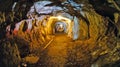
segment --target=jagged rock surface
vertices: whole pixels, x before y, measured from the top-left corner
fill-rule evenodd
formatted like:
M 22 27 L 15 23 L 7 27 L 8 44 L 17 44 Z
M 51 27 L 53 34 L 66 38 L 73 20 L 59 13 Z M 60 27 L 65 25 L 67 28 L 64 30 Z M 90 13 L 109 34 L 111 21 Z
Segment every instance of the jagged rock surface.
M 74 2 L 70 4 L 72 5 L 65 5 L 64 10 L 66 10 L 64 13 L 60 11 L 63 10 L 63 9 L 61 5 L 57 4 L 59 8 L 60 12 L 58 11 L 53 11 L 54 4 L 49 4 L 45 9 L 44 7 L 43 12 L 39 13 L 39 11 L 37 11 L 38 13 L 36 14 L 46 14 L 41 17 L 36 18 L 38 19 L 33 20 L 29 18 L 30 19 L 26 19 L 21 16 L 21 14 L 15 14 L 15 16 L 19 16 L 20 18 L 17 19 L 13 17 L 11 17 L 12 13 L 11 12 L 5 20 L 4 17 L 4 13 L 1 12 L 1 17 L 0 19 L 1 23 L 0 31 L 4 31 L 2 32 L 0 32 L 1 41 L 0 39 L 1 44 L 0 48 L 0 58 L 2 58 L 4 59 L 0 60 L 0 62 L 3 62 L 5 58 L 6 62 L 3 63 L 5 63 L 10 61 L 8 57 L 8 60 L 7 58 L 9 55 L 11 60 L 14 61 L 9 64 L 3 64 L 6 65 L 10 65 L 14 67 L 14 65 L 12 64 L 19 65 L 20 59 L 21 58 L 23 58 L 22 62 L 28 62 L 28 65 L 29 63 L 31 67 L 38 67 L 42 65 L 45 66 L 48 64 L 50 64 L 51 65 L 47 67 L 54 66 L 56 66 L 54 64 L 60 65 L 62 67 L 66 66 L 70 67 L 68 66 L 76 67 L 74 66 L 91 67 L 107 67 L 105 66 L 112 67 L 119 67 L 120 65 L 120 36 L 119 38 L 120 30 L 120 16 L 118 12 L 115 16 L 116 19 L 112 19 L 111 20 L 95 12 L 94 8 L 89 4 L 88 0 L 82 1 L 82 2 L 77 0 Z M 80 29 L 79 30 L 79 35 L 78 39 L 74 41 L 71 39 L 63 35 L 47 35 L 46 30 L 46 28 L 44 26 L 44 22 L 47 22 L 50 17 L 51 16 L 59 14 L 58 15 L 60 14 L 72 20 L 74 20 L 73 17 L 76 16 L 78 20 Z M 37 55 L 37 58 L 35 58 L 35 63 L 32 65 L 31 66 L 32 61 L 28 59 L 29 60 L 23 60 L 26 58 L 30 56 L 28 55 L 32 55 L 32 57 L 36 57 Z M 75 2 L 77 3 L 83 4 L 82 11 L 80 8 L 76 8 Z M 34 11 L 30 12 L 26 13 L 25 12 L 25 16 L 30 15 L 32 15 L 32 17 L 36 17 L 34 15 L 35 12 Z M 13 36 L 14 39 L 6 41 L 3 41 L 1 38 L 10 38 Z M 50 5 L 51 9 L 51 11 L 47 12 L 46 8 Z M 53 38 L 53 40 L 48 47 L 46 49 L 45 46 L 52 40 Z M 32 22 L 32 23 L 28 24 L 25 20 Z M 78 10 L 78 12 L 74 11 L 72 11 L 73 9 Z M 11 51 L 10 52 L 5 50 L 9 49 Z M 61 2 L 68 3 L 63 0 Z M 6 22 L 6 24 L 2 24 L 2 22 Z M 32 25 L 32 28 L 30 28 L 31 26 L 29 28 L 29 25 Z M 13 27 L 9 31 L 10 26 Z M 37 24 L 36 21 L 41 21 Z M 15 27 L 18 25 L 19 29 Z M 3 56 L 1 55 L 3 55 L 7 56 L 3 58 Z M 112 24 L 110 26 L 111 21 L 112 20 Z M 15 20 L 15 24 L 10 22 L 14 22 Z M 8 47 L 12 45 L 15 45 L 11 47 Z M 46 50 L 42 50 L 44 47 L 45 49 Z M 6 29 L 7 27 L 7 32 L 5 31 Z M 5 35 L 3 37 L 3 34 L 7 34 Z M 19 56 L 14 56 L 17 54 Z M 9 66 L 5 66 L 3 67 L 7 67 Z M 77 4 L 77 5 L 78 6 L 80 4 Z M 46 6 L 42 5 L 43 6 L 45 7 Z M 39 20 L 38 18 L 39 18 L 41 19 Z M 60 59 L 57 58 L 61 57 L 60 58 Z M 60 62 L 61 64 L 61 65 L 59 64 Z M 16 42 L 14 43 L 11 42 Z M 14 53 L 11 52 L 13 51 Z M 20 56 L 19 54 L 20 51 Z M 55 62 L 57 61 L 58 63 Z M 86 3 L 87 1 L 87 5 Z M 17 47 L 18 45 L 18 49 Z

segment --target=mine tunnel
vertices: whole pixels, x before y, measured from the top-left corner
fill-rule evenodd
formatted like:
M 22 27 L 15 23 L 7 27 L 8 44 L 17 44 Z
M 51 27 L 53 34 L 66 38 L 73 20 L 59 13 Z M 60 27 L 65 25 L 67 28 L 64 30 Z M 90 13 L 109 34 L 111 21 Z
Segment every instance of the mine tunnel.
M 46 27 L 45 25 L 46 30 L 46 34 L 50 35 L 50 34 L 54 35 L 55 34 L 59 34 L 57 33 L 62 34 L 66 34 L 68 37 L 73 38 L 75 37 L 71 35 L 77 35 L 75 34 L 73 34 L 73 28 L 74 24 L 73 23 L 75 22 L 71 21 L 71 19 L 64 17 L 62 15 L 60 16 L 61 15 L 55 16 L 49 17 L 47 22 L 46 23 Z M 80 33 L 76 33 L 78 34 Z
M 54 25 L 53 30 L 54 34 L 59 33 L 63 33 L 63 34 L 67 32 L 66 30 L 67 28 L 66 24 L 63 22 L 56 22 Z
M 0 0 L 0 54 L 0 67 L 120 67 L 120 1 L 118 0 Z

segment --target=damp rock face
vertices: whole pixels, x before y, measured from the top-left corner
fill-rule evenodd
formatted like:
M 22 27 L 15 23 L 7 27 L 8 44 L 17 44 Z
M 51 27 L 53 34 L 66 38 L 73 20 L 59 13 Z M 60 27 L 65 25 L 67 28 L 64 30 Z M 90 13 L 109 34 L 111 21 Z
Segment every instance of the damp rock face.
M 1 47 L 0 45 L 0 66 L 5 67 L 18 67 L 20 64 L 21 59 L 17 45 L 14 41 L 11 41 L 5 40 L 1 42 L 0 43 Z
M 94 66 L 103 67 L 107 67 L 105 66 L 112 67 L 119 67 L 120 66 L 119 62 L 120 58 L 119 55 L 120 51 L 119 50 L 120 48 L 119 41 L 117 41 L 117 39 L 111 36 L 112 37 L 107 36 L 103 37 L 101 40 L 101 37 L 96 45 L 96 47 L 95 47 L 93 52 L 91 53 L 94 61 L 92 65 L 94 67 Z

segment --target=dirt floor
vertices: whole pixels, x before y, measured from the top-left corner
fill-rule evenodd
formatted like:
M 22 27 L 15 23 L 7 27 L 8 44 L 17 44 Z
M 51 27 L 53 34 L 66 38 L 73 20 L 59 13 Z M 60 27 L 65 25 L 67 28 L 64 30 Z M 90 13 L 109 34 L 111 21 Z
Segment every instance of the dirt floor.
M 40 67 L 64 67 L 69 66 L 67 67 L 71 66 L 74 67 L 74 66 L 76 67 L 79 66 L 77 67 L 82 66 L 84 65 L 80 65 L 85 63 L 84 62 L 88 59 L 88 56 L 84 56 L 83 52 L 82 52 L 78 49 L 77 51 L 76 48 L 76 44 L 78 44 L 74 42 L 76 41 L 74 41 L 70 38 L 66 36 L 68 35 L 64 34 L 56 34 L 54 38 L 53 39 L 53 40 L 49 46 L 45 49 L 40 57 L 40 58 L 36 66 L 38 67 L 42 66 Z M 82 62 L 82 60 L 83 60 L 85 61 Z M 81 61 L 81 64 L 80 63 Z

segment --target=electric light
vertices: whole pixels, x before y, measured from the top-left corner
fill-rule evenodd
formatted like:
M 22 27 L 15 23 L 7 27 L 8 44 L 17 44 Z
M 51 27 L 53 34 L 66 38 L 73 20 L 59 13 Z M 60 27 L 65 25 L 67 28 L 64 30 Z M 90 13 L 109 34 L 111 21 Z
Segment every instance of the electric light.
M 60 15 L 58 16 L 51 16 L 50 19 L 54 19 L 52 18 L 59 20 L 60 21 L 64 21 L 68 23 L 70 23 L 72 21 L 68 18 L 64 17 Z
M 64 25 L 60 24 L 60 28 L 64 27 L 62 26 Z
M 61 16 L 57 16 L 58 20 L 61 20 L 65 18 Z

